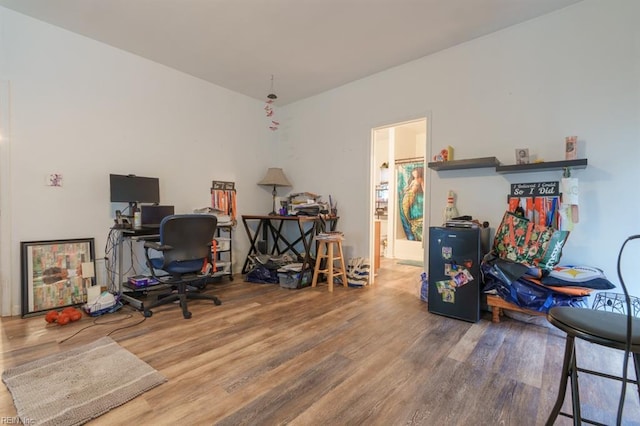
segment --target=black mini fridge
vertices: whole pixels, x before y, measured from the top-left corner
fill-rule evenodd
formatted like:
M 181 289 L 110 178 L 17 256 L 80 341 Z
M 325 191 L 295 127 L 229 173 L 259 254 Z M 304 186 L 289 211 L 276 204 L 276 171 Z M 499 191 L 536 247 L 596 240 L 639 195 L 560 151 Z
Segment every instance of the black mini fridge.
M 480 230 L 476 228 L 430 227 L 429 232 L 428 302 L 428 311 L 437 314 L 471 322 L 477 322 L 480 318 L 480 305 L 481 277 L 480 273 L 481 251 Z

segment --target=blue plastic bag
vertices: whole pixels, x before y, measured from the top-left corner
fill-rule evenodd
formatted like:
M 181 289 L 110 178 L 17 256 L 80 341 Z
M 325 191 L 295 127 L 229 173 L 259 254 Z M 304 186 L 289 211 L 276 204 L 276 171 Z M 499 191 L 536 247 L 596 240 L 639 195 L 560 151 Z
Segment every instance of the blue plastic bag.
M 422 272 L 420 278 L 421 276 L 421 282 L 420 299 L 425 302 L 429 301 L 428 300 L 428 278 L 426 272 Z
M 276 270 L 271 270 L 261 265 L 257 265 L 256 267 L 247 273 L 245 277 L 245 281 L 250 282 L 256 283 L 273 284 L 279 284 L 279 278 Z
M 552 306 L 563 306 L 586 307 L 585 297 L 572 296 L 557 292 L 549 288 L 528 282 L 525 276 L 528 267 L 521 264 L 500 259 L 495 257 L 487 256 L 481 265 L 484 279 L 484 293 L 492 290 L 503 299 L 518 306 L 528 309 L 546 313 Z

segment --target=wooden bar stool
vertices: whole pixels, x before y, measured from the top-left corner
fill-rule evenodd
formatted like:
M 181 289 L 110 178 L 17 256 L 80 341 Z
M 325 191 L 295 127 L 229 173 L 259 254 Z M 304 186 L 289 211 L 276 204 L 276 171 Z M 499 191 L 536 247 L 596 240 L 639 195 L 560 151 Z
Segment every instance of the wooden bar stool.
M 333 292 L 333 285 L 334 277 L 342 275 L 342 282 L 344 287 L 348 287 L 347 278 L 342 246 L 342 237 L 339 235 L 335 236 L 317 236 L 318 244 L 317 254 L 312 283 L 312 287 L 316 287 L 318 279 L 320 273 L 326 274 L 329 292 Z M 327 259 L 326 264 L 324 269 L 322 269 L 322 259 Z M 334 261 L 339 261 L 338 269 L 334 269 Z M 334 244 L 337 249 L 337 257 L 334 253 Z

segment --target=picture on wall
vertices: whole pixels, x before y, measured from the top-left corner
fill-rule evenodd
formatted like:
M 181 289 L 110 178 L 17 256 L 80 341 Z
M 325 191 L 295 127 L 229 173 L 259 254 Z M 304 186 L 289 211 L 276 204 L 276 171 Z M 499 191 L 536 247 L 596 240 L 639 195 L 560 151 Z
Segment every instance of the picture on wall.
M 423 227 L 425 185 L 424 176 L 424 159 L 413 159 L 409 162 L 401 160 L 396 161 L 397 190 L 398 202 L 399 219 L 402 225 L 406 238 L 413 241 L 422 241 Z
M 95 276 L 94 249 L 94 238 L 76 239 L 29 242 L 21 242 L 22 286 L 22 316 L 43 313 L 49 310 L 86 303 L 87 299 L 87 288 L 94 285 Z

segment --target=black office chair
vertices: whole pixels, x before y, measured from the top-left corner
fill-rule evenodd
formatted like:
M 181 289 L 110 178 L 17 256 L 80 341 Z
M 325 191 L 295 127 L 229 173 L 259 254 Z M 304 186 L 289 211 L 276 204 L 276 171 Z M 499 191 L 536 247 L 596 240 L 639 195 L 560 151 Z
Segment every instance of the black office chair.
M 222 302 L 215 296 L 201 293 L 194 287 L 194 283 L 206 281 L 213 271 L 205 266 L 205 259 L 211 264 L 212 258 L 211 247 L 217 225 L 217 217 L 210 215 L 198 214 L 169 215 L 161 221 L 159 232 L 160 236 L 160 242 L 149 241 L 145 242 L 144 247 L 147 264 L 153 277 L 161 283 L 170 285 L 175 292 L 159 295 L 157 300 L 144 308 L 144 316 L 149 318 L 152 314 L 151 308 L 179 300 L 185 320 L 191 318 L 191 313 L 187 308 L 187 299 L 202 299 L 211 300 L 218 306 Z M 163 257 L 151 257 L 151 250 L 161 253 Z M 157 275 L 157 271 L 164 271 L 167 275 Z
M 578 378 L 578 371 L 610 379 L 622 381 L 622 388 L 617 411 L 617 425 L 621 425 L 627 383 L 634 383 L 638 388 L 638 394 L 640 398 L 640 384 L 638 380 L 632 380 L 628 378 L 627 373 L 629 354 L 633 354 L 633 361 L 635 368 L 636 378 L 640 380 L 640 319 L 632 316 L 630 298 L 621 273 L 621 261 L 625 247 L 630 240 L 640 239 L 640 235 L 635 235 L 626 239 L 622 246 L 618 255 L 617 266 L 618 276 L 624 293 L 626 304 L 626 313 L 622 314 L 613 312 L 572 307 L 554 307 L 549 310 L 547 317 L 549 322 L 567 334 L 562 373 L 557 400 L 547 421 L 546 425 L 553 425 L 559 414 L 572 418 L 575 425 L 579 424 L 583 421 L 595 424 L 601 424 L 581 417 Z M 624 351 L 623 372 L 621 377 L 581 368 L 577 366 L 575 346 L 575 338 L 582 339 L 592 343 Z M 561 412 L 569 379 L 571 383 L 572 414 Z

